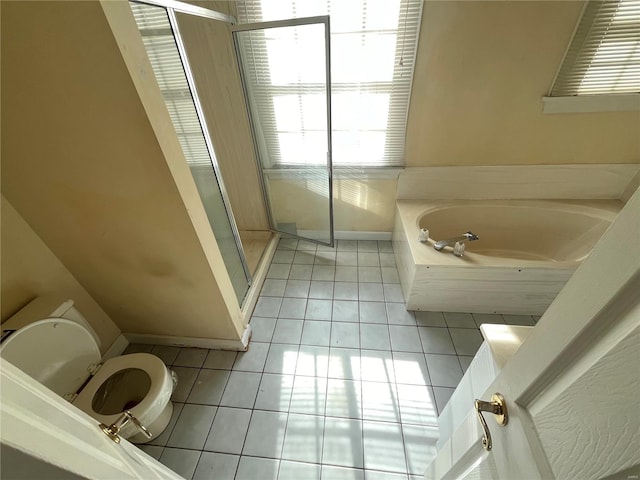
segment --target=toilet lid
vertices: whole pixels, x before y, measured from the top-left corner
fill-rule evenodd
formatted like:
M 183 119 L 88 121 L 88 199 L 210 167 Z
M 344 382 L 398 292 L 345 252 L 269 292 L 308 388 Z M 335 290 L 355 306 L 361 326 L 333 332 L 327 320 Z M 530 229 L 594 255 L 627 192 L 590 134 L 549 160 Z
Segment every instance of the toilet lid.
M 88 367 L 99 362 L 101 358 L 100 352 L 95 340 L 86 328 L 72 321 L 58 318 L 51 318 L 32 323 L 14 332 L 0 344 L 0 357 L 10 362 L 56 393 L 62 396 L 68 393 L 76 393 L 90 375 Z

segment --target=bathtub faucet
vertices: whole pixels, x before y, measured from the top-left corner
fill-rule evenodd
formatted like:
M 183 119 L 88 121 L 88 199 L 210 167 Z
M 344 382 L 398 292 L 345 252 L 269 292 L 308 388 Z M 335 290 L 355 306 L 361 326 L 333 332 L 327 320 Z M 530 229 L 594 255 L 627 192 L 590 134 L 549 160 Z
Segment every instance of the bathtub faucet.
M 466 241 L 474 241 L 480 238 L 469 230 L 460 236 L 444 240 L 437 241 L 434 246 L 437 251 L 441 251 L 445 247 L 454 245 L 458 242 L 462 243 Z

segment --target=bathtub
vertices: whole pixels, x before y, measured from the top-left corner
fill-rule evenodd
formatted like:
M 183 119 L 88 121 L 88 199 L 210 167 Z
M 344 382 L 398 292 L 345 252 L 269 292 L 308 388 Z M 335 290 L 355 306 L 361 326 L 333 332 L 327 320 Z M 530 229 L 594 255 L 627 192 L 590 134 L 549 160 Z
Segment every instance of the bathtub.
M 408 310 L 541 315 L 550 304 L 611 223 L 624 204 L 616 200 L 567 201 L 533 200 L 461 201 L 398 200 L 393 236 L 393 247 L 401 283 Z M 433 247 L 435 241 L 458 236 L 467 231 L 471 231 L 480 237 L 477 241 L 467 242 L 464 257 L 454 257 L 451 246 L 438 253 Z M 418 242 L 419 228 L 429 228 L 430 236 L 428 243 Z

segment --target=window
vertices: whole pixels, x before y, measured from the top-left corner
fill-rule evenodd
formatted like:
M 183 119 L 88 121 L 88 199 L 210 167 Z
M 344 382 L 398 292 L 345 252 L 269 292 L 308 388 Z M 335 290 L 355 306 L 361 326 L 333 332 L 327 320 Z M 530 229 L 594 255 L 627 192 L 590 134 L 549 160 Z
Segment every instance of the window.
M 551 97 L 568 96 L 640 93 L 640 0 L 607 0 L 603 1 L 590 1 L 587 5 L 551 91 Z
M 403 164 L 405 131 L 422 4 L 421 0 L 246 0 L 237 3 L 239 22 L 250 23 L 330 14 L 331 29 L 332 123 L 333 161 L 335 166 L 398 166 Z M 269 166 L 290 166 L 317 163 L 314 152 L 323 157 L 324 151 L 317 152 L 312 148 L 315 137 L 314 124 L 324 123 L 323 95 L 314 94 L 314 88 L 324 88 L 324 72 L 313 68 L 314 50 L 323 46 L 299 35 L 287 42 L 275 42 L 266 37 L 260 45 L 253 45 L 243 53 L 255 66 L 256 74 L 261 76 L 261 91 L 252 93 L 259 95 L 269 107 L 267 112 L 261 114 L 260 123 L 266 148 L 270 153 Z M 297 51 L 310 59 L 307 78 L 291 78 L 291 62 Z M 299 130 L 302 126 L 305 142 L 287 133 L 293 130 Z M 323 52 L 317 52 L 320 59 L 324 58 Z

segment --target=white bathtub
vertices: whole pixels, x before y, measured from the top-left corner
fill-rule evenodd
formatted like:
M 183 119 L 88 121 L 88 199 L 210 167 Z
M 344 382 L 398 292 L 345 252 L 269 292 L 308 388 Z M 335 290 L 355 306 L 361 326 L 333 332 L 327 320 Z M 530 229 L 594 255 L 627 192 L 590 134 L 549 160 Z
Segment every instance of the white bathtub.
M 549 305 L 616 216 L 623 204 L 614 200 L 576 201 L 521 200 L 515 201 L 444 201 L 398 200 L 393 238 L 393 245 L 402 286 L 408 310 L 541 315 Z M 480 237 L 478 241 L 467 242 L 464 256 L 460 258 L 453 255 L 451 246 L 438 253 L 433 247 L 435 241 L 458 236 L 467 231 L 471 231 Z M 430 238 L 428 243 L 418 242 L 419 228 L 429 228 Z

